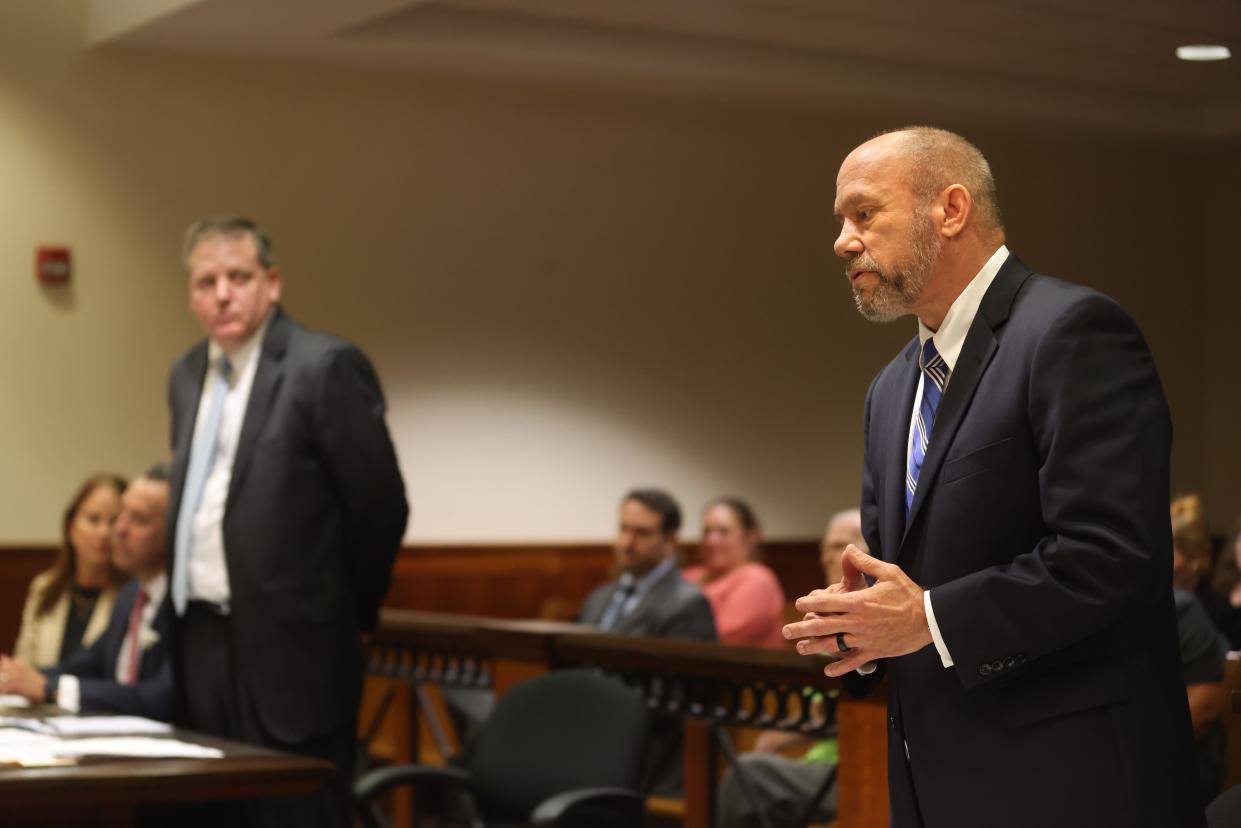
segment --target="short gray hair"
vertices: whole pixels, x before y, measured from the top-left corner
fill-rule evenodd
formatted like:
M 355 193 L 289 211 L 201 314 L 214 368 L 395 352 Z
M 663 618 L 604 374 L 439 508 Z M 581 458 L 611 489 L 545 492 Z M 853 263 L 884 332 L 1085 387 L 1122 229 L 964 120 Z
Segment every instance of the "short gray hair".
M 981 229 L 1004 231 L 995 182 L 989 163 L 978 148 L 962 136 L 944 129 L 925 126 L 910 126 L 883 132 L 878 135 L 899 134 L 903 137 L 902 151 L 910 158 L 912 173 L 911 190 L 923 206 L 953 183 L 963 185 L 971 195 L 975 210 L 981 221 Z
M 247 236 L 253 241 L 259 263 L 265 269 L 271 268 L 275 263 L 271 242 L 267 233 L 253 220 L 241 216 L 229 215 L 222 215 L 204 218 L 192 224 L 186 233 L 182 253 L 182 263 L 188 270 L 188 260 L 189 256 L 198 243 L 208 238 L 217 237 L 233 238 Z

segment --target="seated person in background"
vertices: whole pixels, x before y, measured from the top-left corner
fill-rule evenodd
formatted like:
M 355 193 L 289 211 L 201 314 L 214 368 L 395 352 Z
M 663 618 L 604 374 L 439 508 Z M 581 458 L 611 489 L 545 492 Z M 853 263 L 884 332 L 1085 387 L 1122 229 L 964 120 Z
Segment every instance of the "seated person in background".
M 110 474 L 99 474 L 88 479 L 79 488 L 63 515 L 61 545 L 52 568 L 39 574 L 32 580 L 23 611 L 20 631 L 12 653 L 14 657 L 37 667 L 52 666 L 96 640 L 107 626 L 118 588 L 127 579 L 110 564 L 110 535 L 112 524 L 120 508 L 120 497 L 126 486 L 123 478 Z
M 716 630 L 710 603 L 700 589 L 683 578 L 677 564 L 678 542 L 681 514 L 675 499 L 659 489 L 634 489 L 622 499 L 615 551 L 620 577 L 595 589 L 587 598 L 578 621 L 618 634 L 716 641 Z M 679 796 L 682 788 L 681 758 L 682 724 L 677 716 L 656 715 L 648 741 L 640 788 L 643 792 L 663 796 Z
M 756 828 L 764 824 L 759 815 L 764 814 L 769 828 L 800 828 L 802 816 L 834 770 L 837 760 L 836 739 L 818 740 L 801 734 L 775 730 L 762 732 L 755 743 L 753 752 L 742 754 L 737 761 L 756 798 L 751 803 L 732 768 L 725 776 L 718 790 L 717 828 Z M 820 562 L 827 584 L 838 583 L 841 576 L 840 561 L 846 546 L 852 544 L 863 550 L 867 549 L 862 533 L 859 509 L 837 513 L 830 521 L 821 544 Z M 837 798 L 836 786 L 834 782 L 819 801 L 811 817 L 815 822 L 829 822 L 835 817 Z M 824 706 L 822 699 L 811 697 L 812 717 L 821 718 Z M 796 759 L 783 754 L 803 750 L 805 754 Z
M 621 503 L 619 528 L 615 549 L 620 577 L 595 589 L 587 598 L 578 620 L 606 631 L 626 634 L 716 641 L 717 635 L 710 603 L 701 590 L 683 578 L 677 565 L 677 539 L 681 521 L 680 508 L 671 496 L 659 489 L 635 489 L 627 494 Z
M 1221 626 L 1232 650 L 1241 650 L 1241 519 L 1238 519 L 1236 529 L 1232 538 L 1220 556 L 1212 581 L 1213 590 L 1225 598 L 1229 609 Z
M 1192 565 L 1183 550 L 1192 547 L 1197 538 L 1196 528 L 1192 524 L 1180 523 L 1173 519 L 1173 588 L 1182 666 L 1194 735 L 1204 802 L 1213 799 L 1222 788 L 1226 773 L 1225 744 L 1223 716 L 1228 700 L 1226 688 L 1223 682 L 1228 645 L 1222 634 L 1218 631 L 1195 595 L 1182 585 Z
M 1232 611 L 1227 597 L 1215 591 L 1209 576 L 1214 569 L 1211 538 L 1202 501 L 1198 494 L 1177 496 L 1171 503 L 1170 512 L 1175 541 L 1173 581 L 1175 585 L 1195 595 L 1213 624 L 1227 637 L 1229 620 Z
M 52 701 L 70 712 L 102 712 L 137 715 L 170 722 L 175 699 L 169 650 L 171 606 L 165 599 L 167 590 L 165 551 L 168 486 L 166 467 L 156 466 L 130 485 L 122 497 L 122 507 L 113 530 L 113 558 L 117 568 L 135 577 L 120 591 L 110 621 L 102 636 L 92 646 L 77 652 L 53 668 L 40 671 L 22 661 L 0 656 L 0 692 L 20 694 L 35 702 Z
M 684 570 L 683 577 L 701 586 L 711 604 L 720 642 L 725 644 L 758 646 L 783 649 L 788 646 L 782 634 L 786 599 L 778 580 L 770 569 L 759 561 L 760 527 L 755 513 L 747 503 L 739 498 L 728 497 L 712 500 L 704 510 L 702 534 L 698 564 Z

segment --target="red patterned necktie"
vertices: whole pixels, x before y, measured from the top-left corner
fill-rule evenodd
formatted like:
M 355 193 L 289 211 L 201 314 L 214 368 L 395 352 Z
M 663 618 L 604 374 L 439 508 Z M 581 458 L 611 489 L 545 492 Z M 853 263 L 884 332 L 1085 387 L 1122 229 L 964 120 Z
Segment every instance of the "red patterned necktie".
M 143 611 L 147 602 L 147 594 L 140 588 L 136 594 L 131 614 L 127 639 L 129 643 L 128 662 L 126 666 L 124 684 L 133 685 L 137 683 L 141 649 L 141 639 L 140 635 Z

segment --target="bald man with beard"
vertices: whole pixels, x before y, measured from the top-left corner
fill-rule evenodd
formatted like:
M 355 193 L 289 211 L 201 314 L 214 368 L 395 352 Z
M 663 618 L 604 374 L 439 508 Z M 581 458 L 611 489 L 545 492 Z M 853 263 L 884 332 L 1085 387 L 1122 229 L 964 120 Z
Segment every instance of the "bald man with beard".
M 981 152 L 963 137 L 940 129 L 914 126 L 876 136 L 848 154 L 838 173 L 835 206 L 840 232 L 835 244 L 860 313 L 874 322 L 916 316 L 917 334 L 876 377 L 866 397 L 861 514 L 869 555 L 855 545 L 844 550 L 841 581 L 796 602 L 806 618 L 785 628 L 802 653 L 839 655 L 825 670 L 862 695 L 887 677 L 890 820 L 895 827 L 1203 826 L 1171 589 L 1171 545 L 1168 519 L 1171 421 L 1153 359 L 1135 321 L 1115 302 L 1092 290 L 1035 273 L 1008 250 L 991 170 Z M 1087 232 L 1086 224 L 1067 222 L 1066 232 Z M 1107 209 L 1103 192 L 1092 209 Z

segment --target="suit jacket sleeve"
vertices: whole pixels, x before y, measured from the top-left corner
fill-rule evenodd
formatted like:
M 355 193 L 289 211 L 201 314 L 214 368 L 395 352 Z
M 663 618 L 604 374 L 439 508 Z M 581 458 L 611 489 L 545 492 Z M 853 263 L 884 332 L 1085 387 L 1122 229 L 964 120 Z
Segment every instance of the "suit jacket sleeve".
M 123 685 L 113 679 L 81 678 L 79 682 L 81 712 L 103 712 L 125 715 L 136 715 L 167 722 L 173 719 L 175 693 L 174 689 L 171 660 L 164 657 L 155 674 L 132 685 Z
M 860 507 L 863 536 L 872 555 L 881 557 L 879 534 L 879 515 L 877 499 L 875 491 L 875 479 L 872 473 L 870 463 L 871 458 L 867 457 L 863 463 Z M 864 675 L 853 671 L 842 677 L 842 683 L 847 692 L 855 698 L 862 698 L 869 694 L 883 677 L 886 671 L 886 662 L 880 659 L 876 670 Z M 879 377 L 875 378 L 868 390 L 864 407 L 863 422 L 863 445 L 869 447 L 869 427 L 873 393 Z
M 133 605 L 134 589 L 127 589 L 123 600 L 119 600 L 114 608 L 108 628 L 91 646 L 78 652 L 47 672 L 49 700 L 54 700 L 60 675 L 68 675 L 78 677 L 80 710 L 84 713 L 106 713 L 142 716 L 163 721 L 172 721 L 175 699 L 172 666 L 168 653 L 168 641 L 171 635 L 171 605 L 167 597 L 155 624 L 162 638 L 144 652 L 140 679 L 135 685 L 123 685 L 114 678 L 122 640 L 128 632 L 130 611 Z
M 1004 671 L 1004 680 L 1018 677 L 1040 659 L 1058 653 L 1133 616 L 1170 582 L 1170 533 L 1167 513 L 1170 419 L 1152 358 L 1135 323 L 1117 304 L 1095 294 L 1068 307 L 1035 343 L 1029 378 L 1028 418 L 1039 462 L 1038 489 L 1046 535 L 1030 551 L 1017 555 L 1010 563 L 978 571 L 932 589 L 931 598 L 939 627 L 964 687 L 996 681 L 1000 676 L 979 667 L 992 660 L 1016 657 L 1018 669 Z
M 60 674 L 70 674 L 83 679 L 92 678 L 108 678 L 114 676 L 115 662 L 109 659 L 109 652 L 119 647 L 118 639 L 123 638 L 128 628 L 128 612 L 133 603 L 131 599 L 118 601 L 112 608 L 111 617 L 107 628 L 92 644 L 77 651 L 58 664 L 44 671 L 48 679 L 49 694 L 53 694 L 56 681 Z
M 695 588 L 695 594 L 688 596 L 680 602 L 679 608 L 666 621 L 659 634 L 661 637 L 689 639 L 707 641 L 716 641 L 718 637 L 711 605 L 705 595 Z
M 386 408 L 379 381 L 367 357 L 354 346 L 331 349 L 326 355 L 316 391 L 314 415 L 319 444 L 344 512 L 347 562 L 359 625 L 364 631 L 375 627 L 379 608 L 389 586 L 392 565 L 406 527 L 408 511 L 404 485 L 384 417 Z

